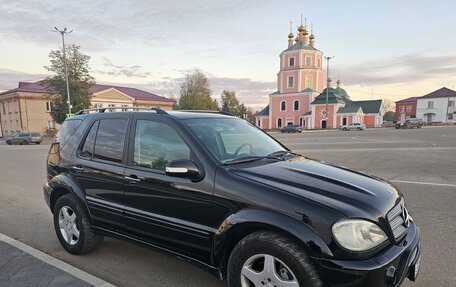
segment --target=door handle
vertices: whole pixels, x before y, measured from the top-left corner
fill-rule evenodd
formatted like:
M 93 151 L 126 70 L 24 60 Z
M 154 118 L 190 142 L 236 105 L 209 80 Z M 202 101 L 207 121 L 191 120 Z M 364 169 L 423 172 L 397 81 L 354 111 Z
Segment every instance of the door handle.
M 72 167 L 73 171 L 75 171 L 77 173 L 83 173 L 84 171 L 85 170 L 81 167 L 74 166 Z
M 124 179 L 128 181 L 131 184 L 135 184 L 141 181 L 142 180 L 133 175 L 129 176 L 125 176 Z

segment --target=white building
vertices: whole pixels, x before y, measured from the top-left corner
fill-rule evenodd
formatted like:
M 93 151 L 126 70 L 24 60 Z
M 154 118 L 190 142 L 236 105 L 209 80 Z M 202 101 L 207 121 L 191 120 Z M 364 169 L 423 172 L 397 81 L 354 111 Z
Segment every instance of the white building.
M 421 97 L 417 98 L 417 106 L 416 117 L 422 120 L 427 123 L 456 123 L 456 112 L 455 108 L 456 96 L 456 91 L 444 87 L 440 89 Z

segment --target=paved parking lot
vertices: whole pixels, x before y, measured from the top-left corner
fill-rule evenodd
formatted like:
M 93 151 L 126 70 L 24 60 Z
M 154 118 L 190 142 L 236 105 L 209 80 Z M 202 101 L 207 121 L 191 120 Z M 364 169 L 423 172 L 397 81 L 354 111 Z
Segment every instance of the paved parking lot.
M 322 131 L 304 132 L 300 134 L 271 134 L 290 148 L 309 157 L 320 159 L 379 176 L 389 180 L 403 191 L 406 197 L 409 209 L 422 230 L 422 244 L 423 248 L 422 269 L 417 284 L 406 283 L 405 286 L 454 286 L 456 265 L 456 210 L 454 206 L 456 202 L 456 127 L 432 127 L 415 130 L 373 129 L 362 132 Z M 0 144 L 0 232 L 18 240 L 118 286 L 226 286 L 226 282 L 221 282 L 204 271 L 186 263 L 151 250 L 113 239 L 106 239 L 101 248 L 94 252 L 80 257 L 68 254 L 61 248 L 54 233 L 51 215 L 44 202 L 41 189 L 45 176 L 45 158 L 49 146 L 8 146 Z

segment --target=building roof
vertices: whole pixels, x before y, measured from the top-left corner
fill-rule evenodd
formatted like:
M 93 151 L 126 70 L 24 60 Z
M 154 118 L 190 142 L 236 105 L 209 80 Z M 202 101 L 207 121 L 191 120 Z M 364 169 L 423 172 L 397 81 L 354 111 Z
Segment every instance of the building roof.
M 362 108 L 363 112 L 367 114 L 374 113 L 379 113 L 381 109 L 382 101 L 383 100 L 365 100 L 363 101 L 353 101 L 351 102 L 355 105 L 359 105 Z
M 345 89 L 344 89 L 340 87 L 336 87 L 335 90 L 335 92 L 341 96 L 348 98 L 349 98 L 349 96 Z
M 343 104 L 350 102 L 351 101 L 347 98 L 339 95 L 334 88 L 329 88 L 328 93 L 328 104 L 340 103 Z M 326 102 L 326 93 L 327 89 L 324 89 L 323 92 L 318 95 L 311 104 L 325 104 Z
M 340 107 L 337 112 L 338 113 L 356 113 L 360 110 L 358 109 L 362 109 L 361 106 L 357 105 L 350 104 L 346 104 L 346 106 L 344 107 Z
M 258 115 L 259 116 L 269 116 L 269 105 L 265 107 Z
M 289 51 L 300 50 L 308 50 L 319 51 L 319 50 L 315 48 L 310 45 L 306 45 L 304 42 L 300 41 L 297 41 L 293 46 L 289 47 L 285 50 L 283 52 Z
M 90 88 L 90 93 L 96 93 L 104 91 L 113 88 L 136 100 L 162 101 L 163 102 L 175 102 L 175 100 L 166 98 L 155 94 L 134 88 L 109 85 L 96 84 Z M 48 91 L 46 88 L 44 79 L 40 81 L 31 83 L 23 82 L 19 82 L 19 86 L 17 88 L 0 93 L 0 97 L 2 95 L 18 92 L 41 93 L 47 93 Z
M 425 95 L 419 98 L 419 99 L 426 98 L 439 98 L 456 97 L 456 91 L 449 89 L 445 87 L 443 87 L 435 91 Z
M 418 97 L 408 97 L 410 98 L 403 99 L 395 102 L 396 104 L 399 103 L 416 102 Z

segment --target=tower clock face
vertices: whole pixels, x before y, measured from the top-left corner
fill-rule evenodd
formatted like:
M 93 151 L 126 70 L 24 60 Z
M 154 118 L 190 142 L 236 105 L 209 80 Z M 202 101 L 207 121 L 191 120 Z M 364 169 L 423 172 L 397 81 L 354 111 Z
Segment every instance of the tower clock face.
M 320 109 L 320 114 L 322 117 L 326 117 L 327 116 L 327 112 L 326 109 L 322 109 L 321 111 Z

